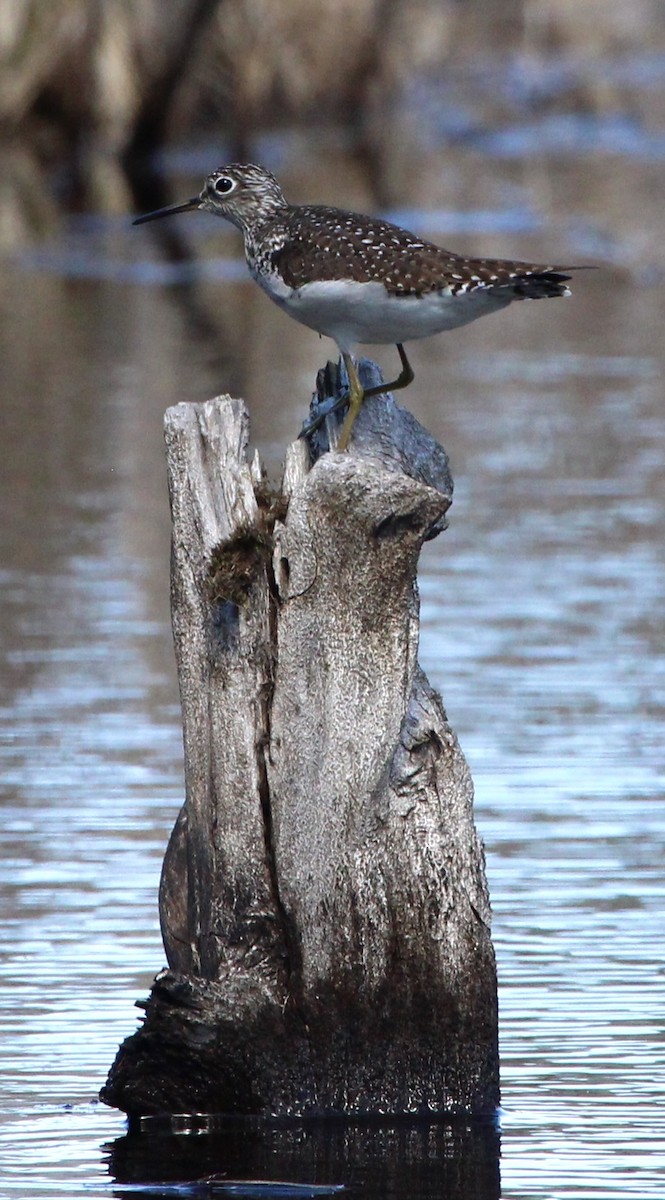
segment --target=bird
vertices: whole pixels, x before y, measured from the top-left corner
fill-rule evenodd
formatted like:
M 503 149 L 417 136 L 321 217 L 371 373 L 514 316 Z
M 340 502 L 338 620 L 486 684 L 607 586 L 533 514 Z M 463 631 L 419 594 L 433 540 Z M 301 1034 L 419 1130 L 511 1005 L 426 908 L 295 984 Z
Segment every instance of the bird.
M 196 209 L 222 217 L 241 230 L 249 274 L 281 309 L 304 325 L 334 340 L 344 362 L 349 382 L 348 410 L 336 448 L 347 450 L 357 416 L 366 397 L 407 387 L 415 379 L 403 343 L 459 327 L 520 300 L 570 296 L 570 271 L 580 269 L 508 260 L 464 257 L 425 240 L 387 220 L 328 206 L 289 203 L 273 173 L 253 163 L 231 163 L 208 174 L 198 196 L 139 216 L 132 222 L 137 225 Z M 353 357 L 359 344 L 395 344 L 401 363 L 400 375 L 389 383 L 362 389 Z

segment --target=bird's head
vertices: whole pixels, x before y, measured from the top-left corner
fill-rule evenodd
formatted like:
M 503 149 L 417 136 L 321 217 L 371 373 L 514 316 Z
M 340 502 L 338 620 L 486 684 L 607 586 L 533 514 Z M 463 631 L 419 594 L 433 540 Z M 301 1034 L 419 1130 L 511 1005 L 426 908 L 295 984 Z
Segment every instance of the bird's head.
M 274 176 L 266 169 L 254 164 L 230 164 L 215 171 L 207 177 L 199 195 L 183 203 L 172 205 L 138 217 L 133 223 L 138 225 L 149 221 L 187 211 L 199 210 L 213 213 L 230 221 L 244 231 L 269 219 L 286 206 L 285 198 Z

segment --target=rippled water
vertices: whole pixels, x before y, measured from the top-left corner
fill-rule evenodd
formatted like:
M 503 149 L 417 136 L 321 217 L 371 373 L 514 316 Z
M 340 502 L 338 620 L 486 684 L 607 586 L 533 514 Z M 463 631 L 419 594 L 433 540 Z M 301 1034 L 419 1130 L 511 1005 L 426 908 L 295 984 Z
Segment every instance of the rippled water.
M 475 776 L 477 822 L 486 843 L 500 981 L 502 1082 L 500 1175 L 503 1197 L 662 1197 L 665 1192 L 665 972 L 663 944 L 665 809 L 663 804 L 665 435 L 662 269 L 662 169 L 654 160 L 639 168 L 619 138 L 610 174 L 603 154 L 586 159 L 581 133 L 574 163 L 544 157 L 526 185 L 503 173 L 507 142 L 484 147 L 495 159 L 456 160 L 484 200 L 460 212 L 453 245 L 529 257 L 544 238 L 547 252 L 576 256 L 588 245 L 606 245 L 631 272 L 578 276 L 570 304 L 527 306 L 418 347 L 409 405 L 448 446 L 457 485 L 450 529 L 424 553 L 421 580 L 424 666 L 442 694 Z M 330 349 L 275 311 L 240 278 L 235 236 L 203 220 L 185 228 L 209 266 L 186 275 L 161 259 L 157 242 L 122 225 L 80 223 L 13 261 L 1 280 L 0 370 L 4 378 L 0 603 L 3 824 L 0 909 L 2 923 L 0 1193 L 11 1197 L 103 1196 L 117 1180 L 191 1179 L 225 1169 L 240 1176 L 349 1184 L 355 1195 L 486 1198 L 498 1195 L 497 1131 L 490 1126 L 267 1128 L 247 1124 L 170 1136 L 158 1126 L 128 1138 L 122 1116 L 96 1103 L 96 1093 L 163 959 L 155 894 L 164 847 L 182 797 L 181 741 L 168 618 L 168 515 L 160 430 L 163 408 L 184 398 L 203 399 L 227 387 L 251 402 L 254 438 L 274 470 L 306 407 L 313 374 Z M 452 197 L 433 191 L 434 217 L 409 215 L 442 240 Z
M 503 1097 L 503 1195 L 661 1195 L 665 1179 L 665 1117 L 663 1103 L 665 965 L 661 951 L 664 888 L 663 721 L 665 690 L 661 608 L 665 579 L 661 540 L 665 438 L 660 364 L 653 359 L 549 354 L 492 359 L 501 392 L 519 379 L 553 381 L 533 399 L 513 399 L 480 434 L 469 413 L 469 433 L 481 438 L 482 469 L 461 483 L 460 508 L 484 514 L 478 523 L 456 513 L 449 533 L 456 546 L 433 561 L 423 582 L 426 664 L 438 680 L 475 772 L 478 820 L 486 838 L 500 976 Z M 570 392 L 581 377 L 594 405 L 572 407 Z

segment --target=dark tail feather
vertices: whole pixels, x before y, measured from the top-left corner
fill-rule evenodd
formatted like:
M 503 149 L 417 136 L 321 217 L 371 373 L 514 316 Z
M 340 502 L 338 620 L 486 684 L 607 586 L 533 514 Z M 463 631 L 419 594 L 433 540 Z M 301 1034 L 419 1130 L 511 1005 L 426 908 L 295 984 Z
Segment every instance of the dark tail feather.
M 522 275 L 517 274 L 508 286 L 516 299 L 534 299 L 564 296 L 570 296 L 571 292 L 566 282 L 571 279 L 570 275 L 554 270 L 544 270 Z

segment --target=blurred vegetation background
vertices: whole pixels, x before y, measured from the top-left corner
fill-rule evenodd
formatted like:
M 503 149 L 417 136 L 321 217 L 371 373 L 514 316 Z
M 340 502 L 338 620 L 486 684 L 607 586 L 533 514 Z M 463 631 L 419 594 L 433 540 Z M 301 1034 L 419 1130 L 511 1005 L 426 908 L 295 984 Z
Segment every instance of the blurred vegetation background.
M 0 0 L 0 133 L 5 161 L 0 232 L 9 243 L 33 220 L 45 198 L 39 182 L 46 172 L 51 199 L 70 208 L 114 212 L 159 198 L 154 182 L 155 154 L 164 144 L 219 138 L 235 157 L 250 157 L 255 135 L 290 126 L 306 134 L 326 126 L 342 130 L 371 172 L 377 199 L 389 205 L 408 169 L 417 172 L 417 154 L 428 140 L 449 143 L 469 138 L 490 119 L 494 124 L 522 109 L 566 111 L 628 110 L 640 119 L 640 93 L 632 81 L 593 68 L 614 53 L 661 44 L 665 26 L 665 4 L 657 0 L 269 0 L 69 0 Z M 502 56 L 513 61 L 508 86 L 492 79 L 491 61 Z

